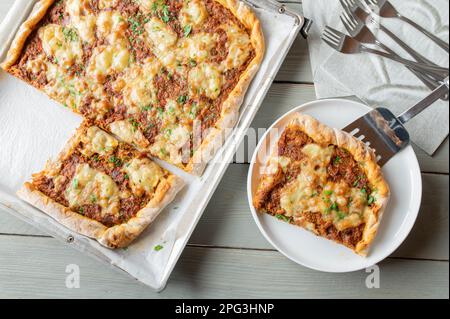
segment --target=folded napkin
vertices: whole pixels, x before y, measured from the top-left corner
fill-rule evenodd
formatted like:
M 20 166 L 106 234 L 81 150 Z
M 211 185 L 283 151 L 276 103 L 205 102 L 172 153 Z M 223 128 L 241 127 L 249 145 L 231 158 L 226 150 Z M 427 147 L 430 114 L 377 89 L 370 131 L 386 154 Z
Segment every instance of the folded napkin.
M 321 41 L 320 36 L 326 24 L 344 32 L 344 27 L 339 17 L 343 9 L 338 0 L 303 0 L 304 15 L 314 21 L 309 38 L 309 47 L 317 98 L 356 96 L 367 104 L 373 107 L 383 106 L 388 108 L 395 114 L 400 114 L 430 93 L 429 89 L 412 73 L 404 66 L 396 62 L 367 53 L 347 55 L 337 52 Z M 429 154 L 432 155 L 449 134 L 449 103 L 444 101 L 438 101 L 406 125 L 413 142 Z M 413 20 L 447 42 L 449 41 L 449 23 L 448 0 L 391 0 L 391 2 L 401 14 Z M 393 32 L 417 51 L 438 65 L 448 67 L 449 55 L 415 28 L 397 19 L 381 19 L 381 23 Z M 400 55 L 409 59 L 413 59 L 381 31 L 374 30 L 381 40 Z

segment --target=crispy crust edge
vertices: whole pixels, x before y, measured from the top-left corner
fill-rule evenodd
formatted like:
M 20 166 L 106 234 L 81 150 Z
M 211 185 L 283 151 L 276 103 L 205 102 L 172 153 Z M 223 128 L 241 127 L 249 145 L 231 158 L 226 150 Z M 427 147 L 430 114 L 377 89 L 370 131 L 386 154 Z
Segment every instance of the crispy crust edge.
M 332 144 L 344 148 L 349 151 L 357 162 L 363 163 L 362 168 L 371 184 L 378 190 L 378 195 L 376 199 L 376 208 L 366 221 L 366 225 L 363 232 L 363 238 L 356 246 L 354 250 L 356 253 L 364 257 L 368 255 L 369 249 L 376 236 L 379 225 L 386 208 L 390 195 L 389 187 L 383 176 L 380 166 L 376 163 L 376 157 L 373 151 L 363 143 L 348 133 L 335 129 L 329 127 L 308 115 L 300 113 L 296 113 L 288 125 L 299 125 L 303 131 L 318 143 L 325 144 Z M 258 186 L 258 193 L 262 187 L 267 188 L 272 187 L 271 175 L 263 175 Z M 253 199 L 255 204 L 259 199 L 256 194 Z M 270 160 L 265 166 L 268 167 Z
M 19 58 L 26 41 L 28 37 L 35 28 L 38 23 L 44 18 L 49 8 L 56 0 L 40 0 L 34 6 L 31 14 L 25 22 L 21 25 L 14 38 L 8 51 L 7 56 L 5 60 L 0 66 L 6 71 L 13 65 L 14 65 Z
M 214 0 L 229 9 L 232 13 L 247 29 L 251 31 L 251 41 L 256 54 L 252 61 L 240 78 L 237 84 L 223 104 L 220 118 L 215 126 L 202 142 L 199 148 L 189 162 L 185 169 L 189 173 L 198 176 L 202 175 L 207 165 L 223 145 L 231 130 L 237 123 L 239 116 L 239 110 L 243 102 L 247 90 L 250 84 L 260 67 L 265 53 L 265 40 L 260 22 L 253 11 L 245 4 L 237 0 Z
M 178 193 L 185 185 L 184 181 L 179 177 L 172 174 L 161 183 L 155 191 L 155 195 L 145 208 L 141 209 L 134 218 L 132 218 L 126 223 L 109 228 L 95 220 L 83 216 L 56 202 L 35 188 L 30 182 L 26 182 L 23 186 L 17 193 L 18 197 L 39 209 L 57 221 L 71 230 L 96 240 L 105 247 L 114 249 L 127 247 L 134 240 L 148 227 L 166 206 L 172 202 Z M 56 161 L 48 161 L 43 172 L 37 174 L 42 174 L 58 168 L 62 160 L 69 156 L 78 143 L 85 130 L 89 127 L 88 122 L 84 121 L 60 153 Z

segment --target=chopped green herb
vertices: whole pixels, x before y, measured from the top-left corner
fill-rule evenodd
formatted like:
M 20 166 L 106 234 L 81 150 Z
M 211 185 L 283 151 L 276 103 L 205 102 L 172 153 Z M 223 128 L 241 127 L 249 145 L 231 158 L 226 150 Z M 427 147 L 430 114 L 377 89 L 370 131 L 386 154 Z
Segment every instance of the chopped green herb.
M 125 174 L 124 177 L 125 180 L 129 180 L 129 175 L 127 174 Z
M 191 67 L 196 67 L 197 66 L 197 62 L 193 59 L 190 59 L 189 63 Z
M 154 250 L 158 252 L 159 251 L 161 251 L 164 247 L 162 245 L 158 245 L 154 247 Z
M 79 182 L 77 178 L 74 178 L 72 184 L 73 188 L 76 188 L 74 189 L 78 188 Z
M 160 107 L 157 108 L 158 116 L 161 117 L 162 117 L 164 113 L 164 109 Z
M 141 108 L 145 111 L 150 111 L 152 109 L 152 105 L 147 105 Z
M 345 219 L 346 215 L 346 214 L 340 211 L 338 211 L 336 212 L 336 216 L 337 216 L 339 220 Z
M 368 198 L 368 205 L 372 205 L 375 201 L 375 198 L 374 197 L 370 195 Z
M 341 162 L 341 158 L 342 157 L 336 156 L 334 160 L 334 163 L 335 165 L 340 163 Z
M 320 194 L 318 192 L 314 192 L 311 194 L 311 198 L 318 196 Z
M 364 188 L 362 190 L 361 188 L 361 192 L 364 194 L 367 194 L 367 190 Z
M 166 156 L 170 154 L 163 148 L 162 149 L 161 147 L 160 152 L 162 156 Z
M 189 36 L 192 31 L 192 26 L 190 25 L 186 25 L 184 28 L 184 36 L 187 37 Z
M 62 31 L 64 36 L 66 40 L 70 42 L 77 41 L 78 39 L 78 35 L 75 29 L 64 27 L 63 26 Z
M 328 196 L 331 196 L 333 193 L 334 192 L 330 190 L 326 190 L 325 192 L 324 190 L 324 194 Z
M 97 197 L 93 194 L 92 193 L 90 197 L 91 203 L 96 203 L 97 201 Z
M 179 104 L 185 104 L 187 102 L 188 98 L 188 97 L 183 95 L 183 96 L 178 97 L 178 100 L 177 100 Z
M 84 208 L 82 207 L 80 207 L 78 211 L 79 211 L 80 214 L 84 215 Z
M 289 222 L 291 222 L 291 218 L 287 216 L 280 214 L 275 215 L 276 218 L 285 222 L 291 223 Z

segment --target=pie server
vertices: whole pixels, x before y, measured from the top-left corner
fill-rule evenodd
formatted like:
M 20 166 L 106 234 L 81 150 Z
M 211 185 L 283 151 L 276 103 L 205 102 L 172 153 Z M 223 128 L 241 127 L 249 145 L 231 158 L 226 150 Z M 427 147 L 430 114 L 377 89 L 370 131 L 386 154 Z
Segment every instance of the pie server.
M 412 107 L 397 117 L 392 112 L 385 108 L 377 108 L 358 119 L 343 129 L 343 131 L 349 132 L 367 145 L 374 149 L 377 155 L 378 164 L 381 166 L 385 165 L 391 158 L 407 146 L 410 142 L 409 134 L 403 125 L 419 114 L 442 97 L 449 93 L 449 77 L 447 77 L 440 86 L 435 89 L 432 93 Z

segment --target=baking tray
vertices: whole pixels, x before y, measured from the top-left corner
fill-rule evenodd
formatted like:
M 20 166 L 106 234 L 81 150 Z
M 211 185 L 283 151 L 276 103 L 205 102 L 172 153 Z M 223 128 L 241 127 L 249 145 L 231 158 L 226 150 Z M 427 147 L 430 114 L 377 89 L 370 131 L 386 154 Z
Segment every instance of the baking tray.
M 0 208 L 29 223 L 52 236 L 85 253 L 128 274 L 134 278 L 158 291 L 164 289 L 170 275 L 213 194 L 247 131 L 290 48 L 300 31 L 305 37 L 310 26 L 310 21 L 290 10 L 284 5 L 272 0 L 245 0 L 244 2 L 253 8 L 262 23 L 266 40 L 266 55 L 260 70 L 251 85 L 241 108 L 238 123 L 201 178 L 191 176 L 180 170 L 157 160 L 159 164 L 182 177 L 186 181 L 187 186 L 148 229 L 128 249 L 110 250 L 99 245 L 96 241 L 72 232 L 42 212 L 19 200 L 15 195 L 16 190 L 35 172 L 40 171 L 48 158 L 56 155 L 81 122 L 81 118 L 55 103 L 38 91 L 26 84 L 4 73 L 0 73 L 0 146 Z M 29 15 L 37 1 L 17 0 L 0 26 L 0 60 L 3 60 L 16 31 L 20 25 Z M 164 249 L 157 251 L 153 248 L 161 244 Z

